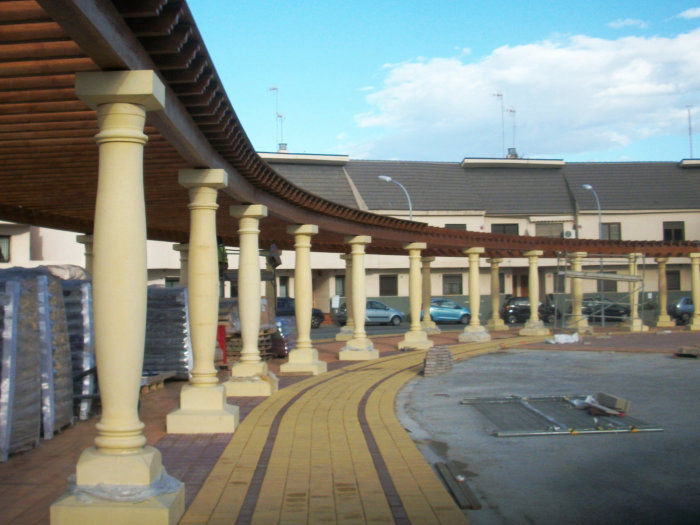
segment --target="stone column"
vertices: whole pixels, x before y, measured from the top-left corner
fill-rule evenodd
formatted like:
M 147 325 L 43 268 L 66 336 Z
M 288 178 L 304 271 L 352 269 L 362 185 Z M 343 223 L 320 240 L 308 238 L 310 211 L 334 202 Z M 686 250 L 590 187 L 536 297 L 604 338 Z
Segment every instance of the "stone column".
M 582 278 L 571 277 L 572 305 L 572 313 L 568 324 L 569 328 L 573 328 L 580 332 L 586 332 L 590 331 L 590 327 L 588 323 L 587 317 L 583 315 L 582 308 L 583 297 L 582 286 Z M 587 252 L 574 252 L 569 255 L 571 271 L 578 272 L 582 272 L 582 259 L 587 256 Z
M 85 269 L 88 274 L 92 275 L 93 271 L 94 262 L 93 251 L 93 235 L 86 234 L 84 235 L 77 235 L 75 240 L 79 243 L 84 244 L 85 248 Z
M 94 238 L 93 297 L 95 345 L 102 409 L 101 419 L 96 425 L 95 446 L 83 451 L 76 466 L 76 486 L 133 486 L 136 491 L 145 490 L 164 475 L 160 452 L 154 447 L 147 446 L 138 412 L 146 323 L 147 276 L 146 257 L 146 220 L 143 184 L 143 149 L 148 137 L 144 133 L 146 110 L 163 110 L 165 98 L 164 86 L 153 71 L 82 72 L 76 75 L 76 94 L 84 102 L 97 109 L 99 133 L 95 136 L 99 151 L 98 186 L 95 207 Z M 176 523 L 184 511 L 184 485 L 176 483 L 179 487 L 174 492 L 152 497 L 142 503 L 127 505 L 116 501 L 79 498 L 67 493 L 51 506 L 51 523 L 108 523 L 113 521 L 116 511 L 123 522 Z
M 648 326 L 644 325 L 638 313 L 639 295 L 639 281 L 630 281 L 628 285 L 630 308 L 630 316 L 625 324 L 625 328 L 631 332 L 641 332 L 648 331 Z M 629 263 L 629 275 L 634 276 L 638 276 L 638 260 L 644 255 L 640 253 L 632 253 L 628 255 Z
M 497 330 L 507 330 L 509 329 L 500 316 L 500 296 L 499 265 L 503 262 L 503 258 L 490 258 L 490 285 L 491 301 L 492 313 L 487 325 L 488 330 L 492 331 Z
M 295 312 L 297 331 L 297 337 L 296 348 L 290 352 L 288 362 L 281 365 L 280 372 L 302 372 L 317 375 L 327 371 L 327 364 L 318 359 L 318 353 L 311 343 L 311 317 L 313 304 L 312 281 L 312 273 L 310 261 L 311 237 L 318 233 L 318 226 L 307 224 L 288 226 L 287 233 L 295 236 L 295 280 L 294 284 L 295 300 Z
M 543 251 L 537 250 L 530 250 L 522 254 L 529 259 L 529 277 L 528 281 L 529 291 L 530 317 L 523 328 L 519 332 L 520 335 L 549 335 L 550 333 L 539 318 L 538 310 L 539 304 L 539 286 L 538 263 L 538 257 L 543 256 Z
M 214 363 L 218 320 L 219 294 L 216 224 L 217 196 L 218 190 L 227 186 L 228 179 L 226 171 L 219 169 L 184 169 L 179 171 L 179 183 L 189 189 L 190 203 L 188 207 L 190 211 L 190 260 L 188 274 L 188 298 L 190 333 L 193 352 L 193 366 L 188 385 L 183 386 L 180 395 L 180 408 L 169 413 L 166 420 L 168 433 L 196 434 L 201 433 L 232 433 L 237 426 L 239 417 L 238 406 L 226 404 L 226 393 L 224 387 L 219 383 Z
M 440 330 L 436 324 L 431 318 L 430 313 L 430 304 L 432 295 L 431 276 L 431 264 L 435 259 L 435 257 L 421 257 L 422 269 L 422 299 L 423 319 L 421 323 L 422 329 L 427 335 L 440 333 Z
M 173 250 L 179 252 L 180 257 L 180 261 L 179 286 L 183 287 L 187 287 L 188 283 L 189 259 L 189 243 L 179 243 L 173 245 Z
M 354 324 L 353 336 L 339 352 L 339 360 L 357 361 L 375 359 L 379 357 L 379 353 L 374 347 L 372 342 L 367 336 L 365 330 L 366 304 L 366 291 L 364 257 L 366 245 L 371 243 L 371 237 L 366 236 L 345 237 L 345 242 L 351 245 L 352 269 L 352 309 Z
M 345 261 L 346 266 L 345 277 L 345 301 L 347 317 L 345 325 L 342 326 L 340 331 L 335 338 L 336 341 L 347 341 L 352 339 L 354 331 L 353 306 L 352 293 L 352 255 L 348 254 L 343 254 L 339 257 Z
M 700 252 L 699 252 L 689 254 L 691 261 L 691 272 L 692 294 L 694 309 L 694 313 L 688 326 L 688 329 L 692 331 L 700 331 Z
M 667 292 L 667 284 L 666 265 L 668 261 L 668 258 L 662 257 L 657 257 L 658 271 L 659 307 L 659 315 L 656 323 L 656 327 L 670 327 L 675 326 L 675 322 L 670 317 L 667 312 L 668 293 Z
M 399 350 L 410 349 L 417 349 L 421 350 L 433 347 L 433 342 L 427 338 L 426 332 L 422 330 L 420 315 L 422 296 L 421 290 L 422 286 L 421 269 L 421 251 L 427 248 L 426 243 L 420 242 L 405 244 L 403 248 L 409 252 L 409 295 L 410 315 L 411 319 L 409 331 L 405 333 L 404 339 L 398 343 Z
M 262 360 L 258 346 L 261 311 L 261 278 L 259 248 L 259 221 L 267 215 L 267 208 L 263 205 L 250 205 L 230 206 L 230 215 L 239 219 L 239 240 L 238 303 L 241 331 L 242 347 L 240 361 L 232 366 L 230 379 L 225 384 L 227 396 L 268 396 L 278 390 L 278 379 L 268 371 L 267 364 Z
M 469 294 L 470 298 L 469 302 L 471 317 L 470 324 L 464 328 L 463 333 L 459 335 L 458 340 L 461 342 L 486 341 L 491 339 L 490 335 L 484 326 L 481 325 L 479 316 L 480 310 L 480 290 L 479 275 L 480 271 L 479 260 L 480 255 L 486 250 L 482 247 L 473 247 L 462 251 L 469 257 Z

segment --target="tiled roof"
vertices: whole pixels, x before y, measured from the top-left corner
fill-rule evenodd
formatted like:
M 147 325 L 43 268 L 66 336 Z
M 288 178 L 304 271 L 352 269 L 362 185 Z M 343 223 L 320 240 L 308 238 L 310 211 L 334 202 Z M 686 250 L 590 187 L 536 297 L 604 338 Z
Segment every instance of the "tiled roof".
M 315 165 L 278 163 L 268 160 L 268 164 L 272 166 L 275 171 L 294 184 L 310 192 L 329 200 L 345 206 L 357 208 L 357 203 L 353 196 L 351 189 L 343 170 L 343 166 L 337 165 Z

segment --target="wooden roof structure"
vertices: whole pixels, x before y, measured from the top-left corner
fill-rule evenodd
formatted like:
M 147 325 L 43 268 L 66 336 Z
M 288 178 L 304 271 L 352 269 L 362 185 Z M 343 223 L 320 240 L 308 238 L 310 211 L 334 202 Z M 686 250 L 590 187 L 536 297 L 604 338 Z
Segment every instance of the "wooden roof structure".
M 261 223 L 261 247 L 275 243 L 281 249 L 292 249 L 293 239 L 286 232 L 287 224 L 316 223 L 321 231 L 313 240 L 314 251 L 345 252 L 345 235 L 371 235 L 373 240 L 368 253 L 406 254 L 401 245 L 411 242 L 427 242 L 426 255 L 462 256 L 462 249 L 482 245 L 489 256 L 519 256 L 526 250 L 543 250 L 546 255 L 577 251 L 617 254 L 639 252 L 652 256 L 680 256 L 700 251 L 700 242 L 625 242 L 551 239 L 448 230 L 358 210 L 329 201 L 291 184 L 258 156 L 236 116 L 185 0 L 9 0 L 0 3 L 0 219 L 86 233 L 92 232 L 97 178 L 96 113 L 75 97 L 74 82 L 76 72 L 108 70 L 155 70 L 166 86 L 166 109 L 148 114 L 146 129 L 149 140 L 145 148 L 144 175 L 148 233 L 150 239 L 186 243 L 189 237 L 188 191 L 177 183 L 177 171 L 183 168 L 221 168 L 229 173 L 229 186 L 220 192 L 217 229 L 227 245 L 237 245 L 237 221 L 228 215 L 229 205 L 254 202 L 268 206 L 270 216 Z

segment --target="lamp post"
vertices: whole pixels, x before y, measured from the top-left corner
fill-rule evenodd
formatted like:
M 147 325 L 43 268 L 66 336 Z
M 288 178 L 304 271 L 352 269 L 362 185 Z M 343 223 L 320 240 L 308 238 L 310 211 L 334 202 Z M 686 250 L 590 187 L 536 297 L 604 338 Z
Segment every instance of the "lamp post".
M 599 240 L 603 240 L 602 212 L 601 210 L 600 201 L 598 195 L 594 188 L 589 184 L 583 184 L 582 188 L 593 193 L 595 199 L 598 212 Z M 601 313 L 601 326 L 605 326 L 605 310 L 603 300 L 603 288 L 602 285 L 599 294 L 600 305 Z M 601 254 L 600 263 L 600 272 L 602 275 L 604 269 L 602 256 Z
M 412 220 L 412 204 L 410 196 L 406 189 L 402 184 L 395 180 L 391 177 L 386 175 L 379 175 L 378 178 L 383 181 L 388 182 L 392 182 L 398 185 L 402 189 L 406 196 L 408 202 L 409 214 L 409 220 L 413 221 Z

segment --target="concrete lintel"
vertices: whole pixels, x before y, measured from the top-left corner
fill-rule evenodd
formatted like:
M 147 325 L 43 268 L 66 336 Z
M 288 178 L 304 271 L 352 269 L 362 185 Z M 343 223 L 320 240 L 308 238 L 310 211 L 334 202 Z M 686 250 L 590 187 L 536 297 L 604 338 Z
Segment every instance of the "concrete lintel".
M 228 175 L 226 171 L 222 169 L 182 169 L 178 171 L 178 180 L 179 184 L 187 188 L 208 187 L 218 189 L 227 187 L 228 183 Z
M 299 234 L 311 235 L 315 235 L 319 233 L 319 229 L 317 225 L 313 224 L 299 224 L 295 225 L 289 225 L 286 230 L 288 234 L 294 235 Z
M 425 250 L 427 247 L 427 243 L 423 242 L 415 242 L 411 243 L 405 244 L 401 247 L 406 250 Z
M 75 93 L 81 100 L 94 109 L 99 105 L 110 103 L 130 103 L 144 106 L 147 111 L 156 111 L 165 109 L 165 86 L 153 70 L 138 70 L 136 71 L 80 72 L 76 74 L 75 85 Z
M 485 248 L 483 247 L 470 247 L 472 248 L 463 249 L 462 252 L 467 255 L 472 254 L 481 254 L 485 253 Z
M 362 244 L 364 245 L 371 244 L 372 240 L 371 236 L 358 235 L 360 236 L 344 236 L 344 242 L 348 244 Z
M 522 253 L 523 256 L 528 257 L 541 257 L 544 253 L 544 251 L 540 250 L 530 250 Z
M 229 211 L 230 215 L 235 218 L 256 218 L 261 219 L 268 216 L 268 210 L 265 205 L 257 204 L 250 204 L 246 205 L 242 205 L 230 206 Z

